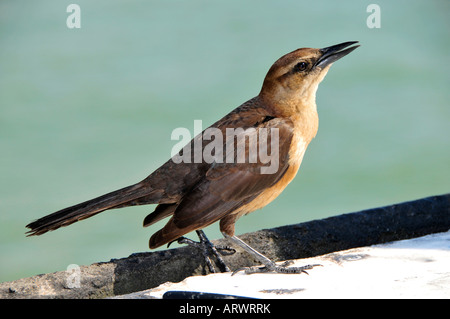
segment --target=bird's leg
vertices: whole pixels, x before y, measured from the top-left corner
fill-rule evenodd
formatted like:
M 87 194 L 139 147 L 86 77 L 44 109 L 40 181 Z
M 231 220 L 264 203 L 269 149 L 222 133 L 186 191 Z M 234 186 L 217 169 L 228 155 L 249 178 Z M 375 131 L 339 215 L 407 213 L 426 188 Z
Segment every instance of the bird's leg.
M 234 254 L 235 250 L 227 246 L 215 246 L 211 243 L 202 230 L 195 230 L 199 238 L 199 243 L 185 237 L 181 237 L 176 240 L 179 244 L 186 244 L 200 249 L 210 272 L 213 273 L 217 273 L 214 267 L 210 257 L 214 256 L 216 259 L 221 272 L 230 272 L 230 270 L 223 260 L 218 251 L 228 251 L 228 253 L 221 253 L 225 255 Z
M 203 243 L 206 247 L 210 249 L 215 257 L 216 257 L 218 265 L 222 268 L 224 272 L 229 272 L 231 271 L 225 263 L 219 253 L 218 250 L 223 251 L 228 251 L 227 255 L 233 254 L 235 251 L 234 249 L 227 246 L 215 246 L 211 243 L 202 230 L 196 230 L 196 232 L 199 238 L 201 243 Z
M 242 270 L 247 274 L 258 273 L 270 272 L 292 274 L 297 274 L 304 273 L 309 274 L 305 271 L 314 268 L 312 267 L 321 266 L 320 264 L 307 265 L 300 267 L 288 267 L 293 261 L 288 261 L 282 264 L 283 265 L 278 265 L 274 262 L 268 258 L 251 247 L 236 236 L 231 236 L 224 234 L 225 237 L 231 240 L 236 244 L 242 248 L 254 257 L 265 266 L 261 267 L 246 267 L 235 270 L 232 275 L 233 275 Z

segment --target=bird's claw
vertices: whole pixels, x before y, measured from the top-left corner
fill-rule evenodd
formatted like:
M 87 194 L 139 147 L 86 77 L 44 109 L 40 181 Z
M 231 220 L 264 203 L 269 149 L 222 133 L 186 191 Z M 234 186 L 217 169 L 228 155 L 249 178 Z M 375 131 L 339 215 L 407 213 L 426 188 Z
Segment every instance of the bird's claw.
M 234 254 L 236 250 L 228 246 L 215 246 L 210 242 L 202 231 L 197 231 L 199 238 L 199 242 L 190 239 L 185 237 L 180 237 L 177 239 L 168 243 L 167 248 L 174 242 L 181 244 L 186 244 L 195 247 L 201 251 L 208 268 L 211 273 L 218 273 L 212 263 L 210 256 L 214 256 L 217 261 L 217 265 L 222 268 L 224 272 L 229 272 L 231 271 L 228 267 L 223 260 L 220 255 L 226 256 Z
M 216 250 L 223 256 L 227 256 L 232 255 L 237 252 L 236 251 L 235 249 L 229 246 L 223 245 L 215 245 Z
M 292 274 L 299 274 L 304 273 L 309 275 L 309 273 L 305 270 L 309 270 L 322 265 L 318 264 L 307 265 L 299 267 L 287 267 L 293 263 L 293 261 L 287 261 L 280 265 L 273 264 L 269 265 L 265 265 L 261 267 L 243 267 L 236 270 L 232 273 L 232 276 L 241 271 L 244 271 L 245 274 L 264 273 L 271 273 Z

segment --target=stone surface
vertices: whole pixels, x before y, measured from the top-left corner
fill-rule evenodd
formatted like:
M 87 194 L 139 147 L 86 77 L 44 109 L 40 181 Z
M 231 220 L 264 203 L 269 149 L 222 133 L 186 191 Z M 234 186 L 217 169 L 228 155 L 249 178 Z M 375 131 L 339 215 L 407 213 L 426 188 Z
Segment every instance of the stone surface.
M 449 232 L 434 234 L 412 239 L 336 252 L 316 257 L 296 260 L 294 266 L 301 266 L 307 264 L 321 264 L 321 266 L 308 271 L 309 275 L 303 274 L 275 274 L 267 273 L 246 275 L 242 273 L 238 273 L 233 276 L 229 273 L 190 277 L 179 283 L 166 283 L 156 288 L 130 295 L 121 296 L 121 298 L 158 298 L 189 298 L 193 299 L 212 298 L 232 298 L 237 296 L 249 298 L 302 298 L 425 298 L 439 298 L 446 299 L 450 298 L 450 230 Z
M 263 230 L 238 236 L 250 245 L 273 260 L 285 260 L 311 257 L 338 251 L 416 237 L 434 233 L 447 231 L 450 227 L 450 193 L 399 204 L 352 213 L 304 223 Z M 73 274 L 64 271 L 25 278 L 10 282 L 0 283 L 0 298 L 101 298 L 127 294 L 157 287 L 167 282 L 179 282 L 188 277 L 208 274 L 203 259 L 196 249 L 189 247 L 168 250 L 134 254 L 128 257 L 80 267 L 79 285 L 72 285 Z M 245 252 L 236 247 L 237 253 L 223 257 L 232 270 L 258 264 Z M 230 244 L 222 239 L 212 242 L 223 245 Z

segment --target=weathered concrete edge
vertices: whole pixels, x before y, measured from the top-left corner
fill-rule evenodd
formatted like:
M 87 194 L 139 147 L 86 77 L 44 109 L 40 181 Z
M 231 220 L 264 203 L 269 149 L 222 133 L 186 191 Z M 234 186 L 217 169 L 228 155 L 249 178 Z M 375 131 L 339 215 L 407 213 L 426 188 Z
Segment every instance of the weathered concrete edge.
M 384 207 L 376 208 L 298 224 L 291 225 L 244 234 L 240 237 L 262 253 L 275 260 L 297 259 L 320 255 L 336 251 L 422 236 L 428 234 L 450 230 L 450 193 Z M 0 283 L 0 298 L 101 298 L 130 293 L 155 287 L 167 281 L 178 282 L 190 276 L 206 273 L 204 262 L 197 250 L 189 247 L 135 254 L 128 257 L 80 267 L 80 288 L 70 288 L 74 275 L 64 271 L 25 278 L 10 282 Z M 245 252 L 239 250 L 233 255 L 223 257 L 232 270 L 233 269 L 257 264 Z M 217 244 L 228 244 L 222 239 L 213 242 Z

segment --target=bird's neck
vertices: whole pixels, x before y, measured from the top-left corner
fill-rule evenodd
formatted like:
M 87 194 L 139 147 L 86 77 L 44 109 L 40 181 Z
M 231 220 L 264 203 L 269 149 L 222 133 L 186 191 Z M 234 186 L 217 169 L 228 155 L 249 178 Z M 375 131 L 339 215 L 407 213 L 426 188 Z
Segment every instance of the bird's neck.
M 316 135 L 318 128 L 318 122 L 319 122 L 315 98 L 316 94 L 315 95 L 317 87 L 312 90 L 308 90 L 308 92 L 287 98 L 285 94 L 280 94 L 278 97 L 277 94 L 271 94 L 268 96 L 261 93 L 259 97 L 263 100 L 264 104 L 275 117 L 289 118 L 302 134 L 304 139 L 309 143 Z

